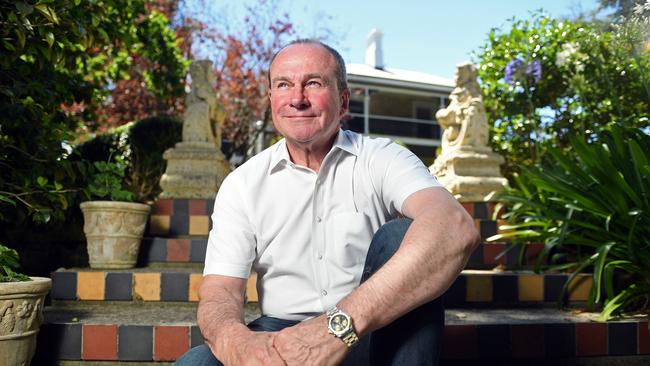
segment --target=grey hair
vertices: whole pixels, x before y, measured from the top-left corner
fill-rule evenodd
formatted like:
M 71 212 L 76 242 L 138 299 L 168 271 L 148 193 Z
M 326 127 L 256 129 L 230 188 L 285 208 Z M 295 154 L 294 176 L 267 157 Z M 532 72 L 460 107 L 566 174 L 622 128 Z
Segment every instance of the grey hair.
M 345 66 L 345 62 L 340 53 L 330 46 L 316 39 L 297 39 L 287 44 L 274 53 L 270 61 L 268 74 L 267 74 L 269 82 L 269 87 L 271 87 L 270 69 L 273 62 L 280 52 L 291 45 L 302 44 L 312 44 L 321 46 L 334 57 L 336 64 L 335 75 L 336 77 L 338 90 L 342 91 L 348 88 L 346 67 Z

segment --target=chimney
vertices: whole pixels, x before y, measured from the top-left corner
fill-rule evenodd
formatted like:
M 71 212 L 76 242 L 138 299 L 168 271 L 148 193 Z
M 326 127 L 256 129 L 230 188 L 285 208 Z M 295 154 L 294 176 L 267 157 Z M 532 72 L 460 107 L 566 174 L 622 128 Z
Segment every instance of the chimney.
M 382 46 L 382 40 L 383 34 L 380 30 L 376 29 L 372 29 L 367 38 L 367 47 L 365 57 L 365 63 L 377 69 L 384 69 Z

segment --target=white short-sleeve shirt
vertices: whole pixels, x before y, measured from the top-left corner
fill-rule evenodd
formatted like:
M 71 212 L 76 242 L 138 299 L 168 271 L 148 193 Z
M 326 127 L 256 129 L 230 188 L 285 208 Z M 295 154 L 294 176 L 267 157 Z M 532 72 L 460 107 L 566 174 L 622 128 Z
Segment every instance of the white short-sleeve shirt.
M 230 174 L 222 184 L 216 198 L 203 275 L 215 274 L 243 278 L 247 278 L 252 268 L 258 275 L 257 287 L 262 314 L 284 319 L 301 320 L 320 314 L 332 307 L 359 285 L 368 248 L 373 235 L 384 223 L 398 215 L 406 198 L 420 189 L 441 186 L 419 159 L 408 150 L 384 138 L 369 138 L 350 131 L 341 130 L 332 148 L 325 158 L 318 173 L 310 169 L 291 162 L 284 139 L 249 160 Z

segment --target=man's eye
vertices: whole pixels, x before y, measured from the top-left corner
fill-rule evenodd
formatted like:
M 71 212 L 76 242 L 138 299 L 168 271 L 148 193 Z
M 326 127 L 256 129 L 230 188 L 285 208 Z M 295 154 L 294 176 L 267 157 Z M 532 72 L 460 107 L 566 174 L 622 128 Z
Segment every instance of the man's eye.
M 306 85 L 308 87 L 321 87 L 322 85 L 323 84 L 319 81 L 315 80 L 310 80 L 312 81 L 308 81 Z
M 279 89 L 284 89 L 288 87 L 289 85 L 288 83 L 284 82 L 280 82 L 276 84 L 276 88 Z

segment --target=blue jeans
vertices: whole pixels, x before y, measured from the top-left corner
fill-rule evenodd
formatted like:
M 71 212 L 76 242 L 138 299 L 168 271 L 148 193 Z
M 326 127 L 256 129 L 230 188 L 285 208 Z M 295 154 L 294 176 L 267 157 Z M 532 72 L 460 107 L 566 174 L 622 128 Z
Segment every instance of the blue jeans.
M 379 365 L 405 366 L 438 365 L 444 321 L 444 312 L 441 299 L 439 298 L 416 309 L 396 320 L 392 323 L 365 336 L 360 341 L 350 352 L 342 365 L 346 366 Z M 399 247 L 407 229 L 412 220 L 408 219 L 396 219 L 385 224 L 375 233 L 368 251 L 361 282 L 365 281 L 390 259 Z M 190 350 L 179 359 L 174 365 L 179 366 L 219 366 L 223 364 L 217 360 L 206 345 L 201 345 Z M 277 331 L 297 324 L 299 322 L 263 316 L 248 324 L 249 328 L 254 331 Z

